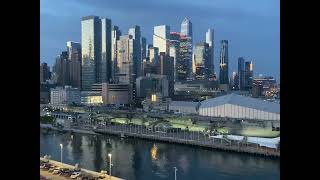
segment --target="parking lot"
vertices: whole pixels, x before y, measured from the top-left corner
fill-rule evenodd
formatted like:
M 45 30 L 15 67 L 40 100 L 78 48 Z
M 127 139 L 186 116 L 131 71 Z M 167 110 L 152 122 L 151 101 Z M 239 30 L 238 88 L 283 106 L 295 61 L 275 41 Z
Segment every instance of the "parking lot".
M 64 180 L 68 179 L 87 180 L 98 180 L 109 179 L 109 176 L 105 173 L 103 174 L 96 172 L 80 168 L 66 164 L 60 164 L 62 163 L 56 161 L 50 160 L 49 161 L 43 158 L 40 158 L 40 180 L 43 179 L 53 179 Z M 121 180 L 120 178 L 114 177 L 112 175 L 111 180 Z

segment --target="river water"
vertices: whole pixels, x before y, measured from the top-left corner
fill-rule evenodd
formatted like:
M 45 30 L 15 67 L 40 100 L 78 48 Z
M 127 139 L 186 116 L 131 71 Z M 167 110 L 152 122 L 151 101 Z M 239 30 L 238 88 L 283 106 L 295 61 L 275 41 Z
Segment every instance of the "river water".
M 40 131 L 40 156 L 51 155 L 51 159 L 60 161 L 61 157 L 59 144 L 63 143 L 63 162 L 69 164 L 79 163 L 84 168 L 95 171 L 108 170 L 109 162 L 108 153 L 112 153 L 112 175 L 129 180 L 166 180 L 164 179 L 174 180 L 174 167 L 177 167 L 177 180 L 218 180 L 216 179 L 229 180 L 273 180 L 280 179 L 280 160 L 230 152 L 225 152 L 183 145 L 163 143 L 130 138 L 121 139 L 120 137 L 104 135 L 94 135 L 62 133 L 51 131 L 48 132 Z

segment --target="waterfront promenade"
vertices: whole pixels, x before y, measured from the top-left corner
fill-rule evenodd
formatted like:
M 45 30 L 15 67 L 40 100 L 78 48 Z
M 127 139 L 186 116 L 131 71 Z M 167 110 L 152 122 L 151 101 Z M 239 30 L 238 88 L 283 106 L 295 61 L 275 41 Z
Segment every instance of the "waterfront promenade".
M 254 143 L 249 143 L 245 141 L 230 140 L 230 139 L 223 137 L 222 138 L 210 137 L 204 133 L 192 131 L 184 131 L 173 129 L 169 129 L 168 131 L 164 131 L 159 128 L 149 129 L 144 126 L 138 125 L 117 125 L 97 126 L 91 127 L 93 126 L 75 126 L 69 129 L 65 129 L 65 131 L 72 132 L 91 134 L 108 134 L 115 135 L 123 137 L 130 137 L 163 142 L 172 143 L 184 144 L 193 146 L 197 146 L 214 149 L 229 151 L 242 153 L 246 153 L 260 156 L 273 157 L 280 158 L 280 150 L 275 148 L 264 147 Z

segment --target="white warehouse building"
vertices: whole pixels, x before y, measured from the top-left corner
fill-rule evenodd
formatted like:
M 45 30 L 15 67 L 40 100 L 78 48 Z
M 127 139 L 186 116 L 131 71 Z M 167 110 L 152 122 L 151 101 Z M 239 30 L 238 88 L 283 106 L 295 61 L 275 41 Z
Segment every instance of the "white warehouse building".
M 217 117 L 240 118 L 248 119 L 265 120 L 280 120 L 280 104 L 272 102 L 264 101 L 263 100 L 235 94 L 230 94 L 222 96 L 206 100 L 202 102 L 199 108 L 199 115 L 206 116 Z

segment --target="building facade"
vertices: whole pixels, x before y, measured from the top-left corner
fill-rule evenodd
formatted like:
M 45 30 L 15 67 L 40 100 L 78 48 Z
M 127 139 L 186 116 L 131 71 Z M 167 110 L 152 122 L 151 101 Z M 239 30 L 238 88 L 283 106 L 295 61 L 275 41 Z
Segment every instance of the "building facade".
M 102 83 L 102 98 L 103 104 L 112 104 L 116 105 L 127 104 L 129 103 L 129 94 L 130 86 L 127 84 L 116 84 Z
M 66 86 L 64 87 L 60 87 L 52 88 L 50 91 L 50 103 L 53 104 L 80 104 L 80 90 L 77 88 L 73 88 L 70 86 Z
M 164 75 L 148 74 L 144 77 L 140 77 L 136 79 L 136 93 L 138 98 L 143 98 L 147 97 L 148 94 L 160 93 L 162 97 L 168 97 L 169 87 L 169 82 L 166 76 Z
M 239 82 L 238 81 L 239 88 L 237 89 L 241 90 L 245 90 L 245 61 L 243 57 L 239 57 L 238 60 L 238 80 Z
M 133 57 L 133 69 L 134 79 L 142 75 L 142 66 L 141 49 L 141 35 L 140 26 L 135 25 L 135 26 L 129 29 L 128 34 L 130 36 L 132 36 L 133 42 L 134 43 L 133 46 L 132 59 Z
M 46 64 L 48 63 L 41 63 L 40 68 L 40 83 L 47 82 L 45 81 L 50 79 L 50 69 L 48 65 Z
M 174 67 L 173 65 L 174 61 L 173 57 L 170 56 L 165 54 L 164 52 L 160 52 L 159 60 L 158 73 L 160 75 L 165 75 L 167 77 L 169 85 L 169 97 L 172 97 L 174 94 Z

